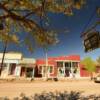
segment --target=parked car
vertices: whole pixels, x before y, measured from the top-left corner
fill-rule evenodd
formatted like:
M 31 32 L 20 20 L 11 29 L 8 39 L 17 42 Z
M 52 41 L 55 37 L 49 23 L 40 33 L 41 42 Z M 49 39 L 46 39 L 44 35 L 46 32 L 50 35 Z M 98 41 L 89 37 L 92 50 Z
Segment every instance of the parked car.
M 94 78 L 94 82 L 99 83 L 100 83 L 100 74 L 99 74 Z

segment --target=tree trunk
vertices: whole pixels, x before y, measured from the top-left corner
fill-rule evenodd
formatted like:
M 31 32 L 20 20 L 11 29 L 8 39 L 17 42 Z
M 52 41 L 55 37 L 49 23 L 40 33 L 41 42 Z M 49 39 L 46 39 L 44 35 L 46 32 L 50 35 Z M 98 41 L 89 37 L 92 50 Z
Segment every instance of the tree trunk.
M 0 77 L 1 75 L 4 62 L 5 55 L 7 48 L 7 42 L 5 42 L 4 47 L 2 60 L 0 68 Z

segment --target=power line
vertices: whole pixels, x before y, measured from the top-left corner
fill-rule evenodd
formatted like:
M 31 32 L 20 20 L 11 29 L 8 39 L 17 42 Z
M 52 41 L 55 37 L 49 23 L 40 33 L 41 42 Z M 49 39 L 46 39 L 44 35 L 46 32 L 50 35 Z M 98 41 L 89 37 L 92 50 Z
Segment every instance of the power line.
M 84 32 L 92 20 L 93 16 L 94 17 L 96 10 L 97 9 L 95 9 L 90 17 L 88 21 L 85 25 L 81 33 L 82 33 L 81 36 L 82 38 L 87 32 L 84 33 Z M 96 26 L 95 24 L 92 28 L 96 27 Z

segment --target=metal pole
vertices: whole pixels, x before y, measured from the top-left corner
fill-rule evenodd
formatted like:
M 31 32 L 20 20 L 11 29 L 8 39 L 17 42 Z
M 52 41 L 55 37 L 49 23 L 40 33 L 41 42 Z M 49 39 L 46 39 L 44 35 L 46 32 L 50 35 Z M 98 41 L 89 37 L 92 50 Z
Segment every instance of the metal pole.
M 47 50 L 45 54 L 46 54 L 46 80 L 48 77 L 48 59 Z
M 48 56 L 46 51 L 46 66 L 48 66 Z

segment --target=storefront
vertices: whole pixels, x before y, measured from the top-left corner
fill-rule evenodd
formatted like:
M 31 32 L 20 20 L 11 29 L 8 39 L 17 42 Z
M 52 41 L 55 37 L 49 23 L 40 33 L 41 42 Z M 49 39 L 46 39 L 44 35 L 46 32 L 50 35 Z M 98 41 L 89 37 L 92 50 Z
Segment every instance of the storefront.
M 80 77 L 80 66 L 79 68 L 80 60 L 80 56 L 78 55 L 73 55 L 69 56 L 65 56 L 53 57 L 49 57 L 47 61 L 48 61 L 48 66 L 46 66 L 46 60 L 40 59 L 37 60 L 36 63 L 38 71 L 38 73 L 37 71 L 38 75 L 42 76 L 40 77 L 45 77 L 46 75 L 45 74 L 46 72 L 47 76 L 48 77 L 52 78 L 55 77 L 53 78 L 58 77 L 58 78 L 65 77 Z
M 22 54 L 20 53 L 6 53 L 5 55 L 4 64 L 2 68 L 2 72 L 0 78 L 14 77 L 14 78 L 18 77 L 22 78 L 20 77 L 28 78 L 26 77 L 42 78 L 67 78 L 65 77 L 71 78 L 75 77 L 77 78 L 84 77 L 88 77 L 89 75 L 89 73 L 81 66 L 80 61 L 80 56 L 78 55 L 63 56 L 53 57 L 48 57 L 48 59 L 38 59 L 36 60 L 32 58 L 23 58 Z M 2 58 L 3 54 L 1 52 L 0 54 L 0 62 L 2 62 Z
M 5 55 L 4 62 L 1 73 L 0 77 L 3 78 L 11 77 L 16 76 L 16 70 L 20 61 L 22 58 L 22 54 L 20 53 L 6 53 Z M 3 53 L 0 53 L 0 62 L 1 64 L 2 60 Z
M 29 58 L 23 58 L 20 62 L 20 69 L 21 67 L 20 72 L 20 77 L 34 77 L 34 71 L 36 64 L 35 66 L 36 62 L 35 59 Z
M 34 70 L 35 64 L 35 62 L 36 64 L 35 59 L 27 58 L 22 58 L 22 54 L 21 53 L 17 53 L 13 52 L 15 53 L 6 53 L 5 56 L 4 62 L 1 73 L 0 78 L 9 78 L 24 77 L 34 77 Z M 2 58 L 3 54 L 1 52 L 0 54 L 0 64 L 2 62 Z
M 34 71 L 38 73 L 34 76 L 37 77 L 41 77 L 46 78 L 44 77 L 49 78 L 56 78 L 57 76 L 57 69 L 56 62 L 52 60 L 48 60 L 48 64 L 46 66 L 46 61 L 47 60 L 39 59 L 36 61 L 36 65 L 37 71 Z

